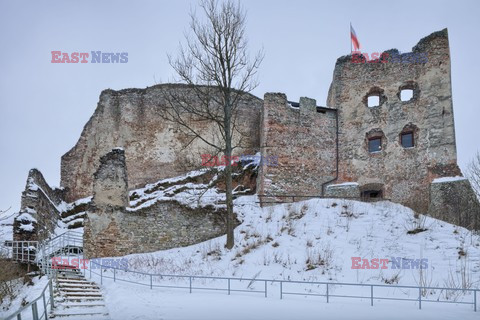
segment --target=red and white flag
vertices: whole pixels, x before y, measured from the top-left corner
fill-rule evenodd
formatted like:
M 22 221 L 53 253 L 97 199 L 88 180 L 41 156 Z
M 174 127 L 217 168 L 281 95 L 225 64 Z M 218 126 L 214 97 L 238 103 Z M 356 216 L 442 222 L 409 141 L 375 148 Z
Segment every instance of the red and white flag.
M 359 51 L 360 49 L 360 44 L 358 40 L 357 36 L 354 29 L 353 28 L 351 24 L 350 24 L 351 42 L 353 43 L 353 47 L 354 51 Z

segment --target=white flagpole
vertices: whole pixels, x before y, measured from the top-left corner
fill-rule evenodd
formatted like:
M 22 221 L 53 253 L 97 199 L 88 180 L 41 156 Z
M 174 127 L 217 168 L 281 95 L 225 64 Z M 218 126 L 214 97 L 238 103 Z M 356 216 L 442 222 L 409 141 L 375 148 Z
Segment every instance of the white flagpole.
M 351 54 L 352 56 L 352 40 L 351 36 L 352 36 L 351 32 L 352 28 L 351 22 L 350 21 L 350 25 L 349 36 L 350 40 Z

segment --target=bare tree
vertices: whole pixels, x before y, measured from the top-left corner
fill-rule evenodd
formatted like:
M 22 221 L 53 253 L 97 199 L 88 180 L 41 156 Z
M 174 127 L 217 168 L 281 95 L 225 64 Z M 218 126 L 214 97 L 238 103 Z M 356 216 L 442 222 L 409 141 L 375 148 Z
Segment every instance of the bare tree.
M 233 209 L 232 170 L 232 154 L 235 149 L 241 147 L 242 139 L 237 123 L 238 109 L 243 97 L 257 86 L 256 73 L 263 58 L 263 52 L 259 51 L 252 60 L 249 56 L 245 34 L 246 14 L 240 3 L 232 0 L 226 0 L 221 2 L 217 0 L 202 0 L 200 4 L 204 17 L 200 19 L 195 12 L 191 12 L 190 33 L 185 35 L 185 43 L 180 45 L 179 52 L 176 57 L 169 56 L 169 62 L 178 76 L 178 81 L 188 85 L 188 89 L 194 92 L 196 102 L 180 94 L 169 92 L 167 98 L 169 107 L 164 110 L 163 115 L 166 119 L 175 123 L 190 137 L 187 146 L 195 140 L 200 140 L 211 149 L 215 150 L 215 156 L 223 153 L 225 166 L 224 175 L 226 190 L 226 203 L 227 211 L 226 228 L 227 238 L 226 247 L 230 249 L 234 246 L 234 225 L 235 217 Z M 201 132 L 196 125 L 200 122 L 212 123 L 216 130 L 214 134 Z
M 480 199 L 480 152 L 477 152 L 476 154 L 470 163 L 469 163 L 466 174 L 478 198 Z

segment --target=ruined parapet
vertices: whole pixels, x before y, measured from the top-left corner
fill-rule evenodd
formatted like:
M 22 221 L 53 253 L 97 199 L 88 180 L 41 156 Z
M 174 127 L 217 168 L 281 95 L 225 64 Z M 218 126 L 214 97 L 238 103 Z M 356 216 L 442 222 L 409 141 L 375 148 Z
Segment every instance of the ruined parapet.
M 122 149 L 115 149 L 101 158 L 99 167 L 94 176 L 93 189 L 93 198 L 85 219 L 84 234 L 84 251 L 87 258 L 119 256 L 135 253 L 148 252 L 190 245 L 225 234 L 225 212 L 214 207 L 190 208 L 174 200 L 164 201 L 147 200 L 152 203 L 147 206 L 138 203 L 135 208 L 129 207 L 128 194 L 128 182 L 125 154 Z
M 264 97 L 264 102 L 262 110 L 262 121 L 260 141 L 262 159 L 267 160 L 273 158 L 277 159 L 276 163 L 267 162 L 262 165 L 259 172 L 258 186 L 259 194 L 264 195 L 322 195 L 322 184 L 332 179 L 335 174 L 335 148 L 336 135 L 335 110 L 317 106 L 316 100 L 302 97 L 299 103 L 288 102 L 285 94 L 279 93 L 267 93 Z M 261 198 L 267 202 L 272 202 L 265 198 Z
M 480 205 L 477 197 L 472 188 L 468 179 L 459 177 L 453 178 L 445 178 L 435 179 L 430 186 L 430 199 L 429 214 L 433 217 L 446 221 L 450 223 L 464 227 L 471 230 L 480 230 Z
M 201 163 L 201 153 L 216 154 L 214 150 L 200 140 L 191 141 L 191 136 L 187 134 L 177 125 L 162 118 L 162 111 L 169 107 L 175 97 L 180 96 L 182 100 L 194 105 L 203 103 L 191 86 L 179 84 L 163 84 L 143 89 L 105 90 L 100 94 L 98 105 L 93 115 L 86 124 L 78 141 L 73 148 L 61 157 L 61 186 L 68 189 L 66 201 L 70 202 L 90 196 L 93 185 L 93 173 L 98 169 L 100 157 L 118 146 L 124 148 L 129 172 L 129 187 L 133 189 L 158 180 L 179 175 L 198 168 Z M 243 94 L 239 100 L 237 129 L 241 134 L 237 134 L 233 144 L 242 146 L 235 149 L 236 155 L 257 153 L 259 144 L 259 125 L 262 100 L 249 94 Z M 205 121 L 192 121 L 191 125 L 196 131 L 212 140 L 214 135 L 218 135 L 216 123 Z
M 14 222 L 13 229 L 13 239 L 16 241 L 36 241 L 45 239 L 54 233 L 60 215 L 63 193 L 62 189 L 51 188 L 45 180 L 41 172 L 36 169 L 30 169 L 25 189 L 22 194 L 21 203 L 21 208 Z
M 461 175 L 457 162 L 451 85 L 450 54 L 447 29 L 423 38 L 409 53 L 402 54 L 399 59 L 393 55 L 398 54 L 398 50 L 388 50 L 381 60 L 364 63 L 352 60 L 352 56 L 341 57 L 337 60 L 327 102 L 329 107 L 338 109 L 339 123 L 339 176 L 335 184 L 354 181 L 359 183 L 362 192 L 379 195 L 410 207 L 419 212 L 424 213 L 428 211 L 430 199 L 429 191 L 431 182 L 436 178 Z M 403 90 L 412 90 L 412 99 L 402 101 Z M 403 57 L 419 55 L 427 59 L 408 60 Z M 368 102 L 371 97 L 377 97 L 379 103 L 376 107 Z M 414 146 L 401 141 L 406 134 Z M 377 150 L 370 149 L 371 140 L 378 144 Z M 376 186 L 374 190 L 368 186 Z

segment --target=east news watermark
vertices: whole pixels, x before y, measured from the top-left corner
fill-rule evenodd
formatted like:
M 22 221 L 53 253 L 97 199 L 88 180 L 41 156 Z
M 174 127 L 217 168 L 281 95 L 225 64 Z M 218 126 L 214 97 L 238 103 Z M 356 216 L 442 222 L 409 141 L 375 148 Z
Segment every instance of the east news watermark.
M 358 257 L 351 257 L 352 264 L 350 269 L 389 269 L 389 263 L 391 263 L 391 269 L 428 269 L 428 259 L 413 259 L 398 257 L 393 257 L 390 259 L 386 258 L 377 258 L 369 259 Z
M 124 258 L 101 258 L 87 259 L 75 258 L 71 259 L 62 257 L 52 257 L 51 261 L 52 269 L 66 270 L 69 269 L 87 269 L 91 266 L 91 269 L 99 269 L 102 267 L 108 267 L 117 269 L 128 270 L 128 259 Z
M 109 63 L 128 63 L 128 52 L 104 52 L 100 51 L 80 52 L 73 52 L 71 53 L 59 51 L 51 51 L 51 63 L 100 63 L 104 64 Z
M 404 53 L 398 52 L 389 53 L 385 52 L 381 53 L 375 52 L 369 53 L 357 51 L 353 51 L 351 55 L 351 63 L 391 63 L 414 64 L 423 64 L 428 62 L 428 54 L 425 52 L 414 52 Z
M 265 166 L 274 167 L 278 166 L 278 155 L 271 155 L 265 156 L 257 154 L 255 155 L 249 155 L 233 156 L 229 157 L 225 156 L 213 156 L 210 154 L 202 154 L 201 157 L 202 162 L 201 163 L 202 166 L 211 167 L 226 166 L 230 165 L 233 166 L 237 166 L 239 162 L 243 162 L 247 163 L 252 162 L 256 163 L 259 166 Z

